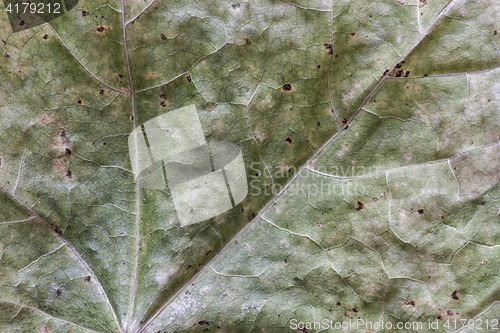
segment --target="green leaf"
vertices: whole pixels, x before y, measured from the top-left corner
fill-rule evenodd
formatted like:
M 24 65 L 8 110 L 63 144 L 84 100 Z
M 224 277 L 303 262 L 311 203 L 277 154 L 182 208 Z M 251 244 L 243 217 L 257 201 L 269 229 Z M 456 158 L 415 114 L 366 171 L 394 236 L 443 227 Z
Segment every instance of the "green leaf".
M 422 323 L 424 332 L 456 332 L 466 319 L 475 319 L 463 332 L 493 331 L 499 320 L 500 190 L 500 4 L 494 0 L 360 0 L 275 2 L 265 0 L 236 3 L 221 1 L 124 1 L 80 0 L 72 10 L 46 24 L 13 33 L 3 3 L 0 8 L 0 217 L 0 331 L 5 332 L 257 332 L 320 331 L 319 327 L 293 327 L 297 322 L 366 323 Z M 249 194 L 243 202 L 215 218 L 181 227 L 169 190 L 144 189 L 135 182 L 128 144 L 129 133 L 152 118 L 188 105 L 195 105 L 207 142 L 227 142 L 239 145 L 245 163 Z M 400 332 L 416 331 L 404 325 Z

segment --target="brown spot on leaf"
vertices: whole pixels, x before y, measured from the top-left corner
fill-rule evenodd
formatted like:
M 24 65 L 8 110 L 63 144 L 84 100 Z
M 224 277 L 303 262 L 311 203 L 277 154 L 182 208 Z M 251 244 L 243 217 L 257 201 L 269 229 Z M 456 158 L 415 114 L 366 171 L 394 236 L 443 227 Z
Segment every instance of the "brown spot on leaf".
M 333 45 L 331 44 L 325 43 L 324 45 L 325 49 L 328 53 L 328 54 L 333 55 Z
M 164 99 L 166 99 L 166 95 L 165 94 L 161 94 L 160 93 L 159 98 Z
M 2 40 L 2 44 L 5 45 L 8 43 L 4 40 Z
M 18 24 L 21 26 L 24 26 L 25 22 L 26 21 L 22 21 Z
M 320 69 L 321 67 L 321 65 L 317 65 L 317 68 Z
M 63 294 L 63 290 L 60 288 L 59 287 L 56 291 L 56 294 L 57 296 L 61 296 Z
M 100 95 L 103 95 L 104 94 L 104 90 L 102 89 L 100 89 L 99 92 Z
M 96 28 L 97 32 L 101 33 L 105 31 L 105 28 L 103 26 L 99 26 Z
M 192 266 L 193 265 L 188 264 L 187 269 L 190 269 Z
M 188 73 L 186 76 L 186 80 L 187 82 L 191 82 L 192 80 L 191 75 Z
M 163 101 L 159 104 L 163 107 L 166 107 L 166 103 L 167 102 Z
M 405 305 L 414 306 L 415 306 L 415 301 L 413 300 L 405 300 L 404 303 Z
M 456 300 L 460 300 L 460 296 L 457 291 L 456 289 L 450 296 L 452 299 Z
M 82 16 L 85 17 L 89 15 L 89 13 L 85 11 L 82 11 Z
M 288 138 L 285 139 L 287 140 L 285 140 L 288 144 L 292 144 L 292 140 L 289 136 Z
M 70 149 L 68 148 L 66 148 L 65 151 L 66 154 L 71 155 L 72 153 Z
M 495 30 L 494 32 L 494 36 L 497 36 L 498 35 L 498 31 Z
M 359 211 L 363 209 L 364 208 L 364 204 L 360 201 L 357 201 L 356 206 L 356 210 Z
M 58 226 L 55 228 L 55 232 L 59 235 L 62 235 L 63 233 L 63 231 L 60 226 Z
M 343 127 L 345 127 L 347 125 L 348 121 L 346 118 L 343 118 L 341 121 Z
M 288 92 L 292 91 L 292 89 L 291 85 L 287 83 L 288 84 L 284 84 L 282 87 L 282 90 L 286 92 Z
M 79 97 L 77 102 L 79 105 L 83 105 L 83 100 L 80 98 Z
M 323 227 L 324 223 L 323 225 L 323 222 L 317 222 L 317 226 L 319 227 Z
M 5 53 L 4 56 L 5 58 L 9 58 L 11 56 L 9 54 Z
M 198 323 L 198 325 L 207 325 L 207 327 L 210 323 L 209 321 L 205 320 L 200 320 Z
M 356 35 L 355 32 L 351 32 L 349 35 L 352 37 L 354 37 Z
M 209 250 L 205 255 L 207 256 L 208 255 L 213 251 L 211 250 Z
M 449 310 L 447 310 L 446 314 L 448 315 L 446 316 L 450 316 L 454 315 L 453 311 Z
M 66 174 L 67 177 L 71 179 L 72 177 L 72 173 L 69 169 L 68 172 Z
M 337 301 L 336 304 L 337 306 L 341 306 L 341 302 L 339 301 Z
M 90 282 L 91 280 L 91 276 L 87 276 L 85 277 L 84 278 L 85 283 L 86 282 Z
M 256 216 L 255 212 L 254 214 L 253 212 L 248 218 L 248 220 L 249 222 L 253 220 Z
M 419 209 L 418 212 L 420 215 L 424 214 L 424 209 Z
M 162 40 L 164 41 L 168 40 L 168 38 L 164 33 L 160 33 L 162 34 L 160 35 Z
M 484 266 L 488 264 L 489 263 L 485 260 L 482 260 L 481 263 L 482 266 Z

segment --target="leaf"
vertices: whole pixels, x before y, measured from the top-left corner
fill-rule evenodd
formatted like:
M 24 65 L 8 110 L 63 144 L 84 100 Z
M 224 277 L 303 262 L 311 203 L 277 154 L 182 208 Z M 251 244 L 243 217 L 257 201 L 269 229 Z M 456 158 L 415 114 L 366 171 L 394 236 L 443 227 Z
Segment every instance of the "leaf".
M 331 325 L 362 319 L 366 325 L 382 320 L 392 325 L 422 323 L 429 332 L 431 322 L 439 332 L 458 331 L 463 319 L 481 320 L 487 332 L 499 316 L 500 166 L 500 65 L 499 40 L 500 4 L 492 0 L 419 0 L 253 2 L 163 1 L 81 1 L 68 13 L 40 26 L 13 33 L 6 13 L 1 18 L 0 101 L 0 327 L 2 332 L 88 332 L 255 331 L 278 332 L 317 329 L 293 324 L 329 320 Z M 127 138 L 135 128 L 164 113 L 189 105 L 196 106 L 207 141 L 236 143 L 242 151 L 250 193 L 242 203 L 211 220 L 180 227 L 168 187 L 163 190 L 142 188 L 134 181 Z M 470 325 L 464 332 L 479 331 Z

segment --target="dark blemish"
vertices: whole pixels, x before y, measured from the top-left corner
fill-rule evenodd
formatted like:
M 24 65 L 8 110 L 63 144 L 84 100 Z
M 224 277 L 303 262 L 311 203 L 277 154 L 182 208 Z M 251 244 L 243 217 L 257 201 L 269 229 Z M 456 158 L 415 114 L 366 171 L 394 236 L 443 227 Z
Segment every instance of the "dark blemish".
M 452 316 L 454 314 L 451 310 L 447 310 L 447 314 L 448 316 Z
M 320 122 L 317 122 L 317 126 L 320 126 Z
M 442 318 L 442 316 L 440 315 L 436 318 L 439 320 L 443 319 Z
M 187 267 L 187 269 L 189 269 L 193 266 L 189 264 Z
M 338 54 L 336 54 L 335 57 L 336 59 L 338 56 Z
M 61 296 L 63 294 L 63 290 L 59 288 L 59 289 L 56 290 L 56 294 L 57 296 Z
M 49 35 L 48 37 L 48 34 L 45 34 L 43 37 L 44 40 L 48 39 Z
M 9 54 L 5 53 L 4 56 L 5 58 L 9 58 L 11 56 Z
M 485 205 L 485 201 L 482 201 L 481 200 L 480 205 L 484 206 Z
M 212 112 L 212 109 L 208 109 L 208 112 Z
M 221 297 L 221 301 L 223 301 L 227 296 L 227 294 L 225 294 Z
M 108 144 L 105 142 L 103 142 L 103 146 L 106 146 Z
M 402 65 L 403 64 L 399 63 L 396 65 L 396 69 L 397 67 L 398 69 L 402 67 Z
M 487 265 L 488 262 L 484 260 L 482 261 L 481 262 L 482 267 L 483 266 Z
M 61 137 L 65 137 L 66 134 L 64 130 L 62 130 L 60 136 Z
M 397 71 L 395 75 L 395 77 L 401 77 L 403 73 L 403 70 L 399 70 L 401 71 Z
M 237 4 L 233 4 L 231 5 L 233 9 L 239 8 L 240 7 L 240 3 L 235 3 Z
M 207 256 L 208 255 L 213 251 L 211 250 L 209 250 L 205 255 Z
M 488 99 L 487 102 L 491 102 L 491 99 Z
M 59 235 L 62 235 L 63 233 L 62 229 L 58 226 L 55 228 L 55 232 Z
M 420 215 L 424 214 L 424 209 L 419 209 L 418 212 Z
M 95 29 L 100 33 L 106 30 L 105 29 L 103 26 L 100 26 Z
M 206 325 L 208 326 L 210 324 L 209 321 L 204 320 L 200 320 L 198 323 L 198 325 L 202 326 L 200 325 Z
M 159 98 L 164 99 L 166 99 L 166 95 L 165 94 L 161 94 L 160 93 Z
M 162 107 L 166 107 L 166 103 L 167 102 L 163 101 L 160 103 Z
M 89 13 L 85 11 L 82 11 L 82 16 L 85 17 L 88 15 L 89 15 Z
M 71 155 L 72 153 L 70 149 L 68 148 L 66 148 L 65 151 L 66 154 Z
M 410 71 L 408 71 L 405 73 L 405 77 L 408 77 L 410 73 Z
M 424 74 L 424 77 L 427 77 L 428 75 L 429 74 Z
M 333 55 L 333 46 L 334 45 L 330 44 L 325 43 L 324 45 L 325 49 L 328 53 L 328 54 Z M 339 55 L 335 55 L 336 58 Z
M 23 26 L 25 23 L 25 21 L 22 21 L 18 24 L 21 26 Z
M 5 45 L 8 43 L 4 40 L 2 40 L 2 44 Z
M 81 105 L 83 104 L 83 101 L 80 97 L 78 100 L 78 104 Z
M 355 32 L 351 32 L 349 35 L 352 37 L 356 36 L 355 35 Z
M 100 95 L 103 95 L 104 91 L 103 89 L 100 89 L 99 92 Z
M 288 84 L 284 84 L 282 87 L 282 90 L 287 92 L 292 91 L 292 89 L 291 85 L 287 83 Z
M 168 40 L 168 38 L 165 34 L 161 33 L 161 35 L 160 35 L 162 40 L 164 41 Z
M 287 258 L 285 258 L 284 261 L 286 263 L 288 263 Z
M 353 308 L 352 311 L 354 312 L 358 312 L 358 309 L 357 308 Z
M 117 75 L 121 78 L 123 78 L 123 75 L 121 74 Z
M 341 121 L 343 127 L 345 127 L 347 124 L 348 120 L 345 118 L 344 117 Z
M 72 172 L 70 171 L 69 170 L 66 174 L 66 175 L 68 178 L 72 178 Z
M 249 222 L 253 220 L 256 216 L 256 215 L 257 214 L 253 213 L 249 216 L 248 220 Z
M 292 144 L 292 140 L 289 136 L 285 141 L 289 144 Z
M 441 218 L 442 219 L 446 218 L 442 215 Z
M 363 209 L 364 207 L 363 203 L 361 201 L 357 201 L 356 206 L 356 210 L 359 211 Z
M 295 277 L 294 280 L 296 281 L 300 281 L 300 278 L 299 277 Z
M 339 301 L 337 301 L 336 304 L 337 306 L 341 306 L 341 302 Z
M 494 32 L 494 36 L 497 36 L 498 35 L 498 31 L 495 30 Z
M 413 300 L 410 301 L 406 300 L 404 302 L 405 305 L 415 306 L 415 301 Z
M 317 68 L 320 69 L 321 67 L 321 65 L 317 65 Z
M 191 82 L 192 80 L 191 75 L 189 74 L 186 75 L 186 80 L 187 82 Z
M 247 38 L 243 38 L 246 40 L 246 44 L 249 45 L 251 45 L 251 41 Z
M 451 294 L 451 296 L 450 297 L 455 300 L 460 300 L 460 296 L 456 290 Z
M 386 70 L 383 74 L 384 76 L 388 74 L 389 72 L 389 70 Z

